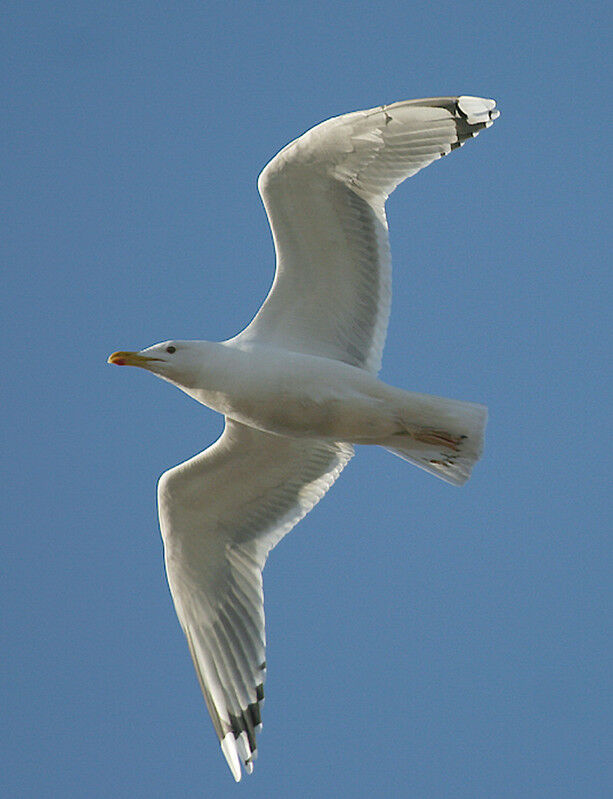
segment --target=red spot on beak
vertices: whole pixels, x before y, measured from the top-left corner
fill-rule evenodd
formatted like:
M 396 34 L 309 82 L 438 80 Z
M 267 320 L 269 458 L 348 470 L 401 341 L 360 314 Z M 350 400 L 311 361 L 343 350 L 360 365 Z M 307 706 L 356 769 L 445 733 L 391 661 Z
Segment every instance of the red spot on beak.
M 141 358 L 138 353 L 127 351 L 117 351 L 110 355 L 107 361 L 110 364 L 123 366 L 124 365 L 140 365 L 141 361 L 146 360 Z

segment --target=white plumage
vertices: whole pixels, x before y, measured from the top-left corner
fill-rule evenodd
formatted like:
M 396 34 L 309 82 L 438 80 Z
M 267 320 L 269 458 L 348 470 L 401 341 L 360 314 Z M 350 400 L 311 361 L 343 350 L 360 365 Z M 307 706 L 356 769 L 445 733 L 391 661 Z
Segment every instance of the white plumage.
M 223 343 L 170 341 L 140 351 L 114 353 L 108 361 L 144 367 L 226 416 L 225 430 L 215 445 L 162 475 L 158 488 L 159 511 L 169 586 L 221 747 L 236 781 L 241 778 L 241 763 L 250 774 L 257 749 L 266 665 L 262 573 L 268 553 L 321 498 L 353 455 L 355 444 L 378 444 L 453 484 L 462 485 L 482 451 L 486 412 L 483 406 L 403 391 L 378 381 L 390 305 L 390 257 L 384 203 L 397 184 L 476 135 L 498 116 L 494 100 L 460 97 L 408 101 L 342 116 L 323 122 L 284 148 L 262 171 L 258 184 L 272 229 L 278 264 L 271 291 L 253 321 L 235 338 Z

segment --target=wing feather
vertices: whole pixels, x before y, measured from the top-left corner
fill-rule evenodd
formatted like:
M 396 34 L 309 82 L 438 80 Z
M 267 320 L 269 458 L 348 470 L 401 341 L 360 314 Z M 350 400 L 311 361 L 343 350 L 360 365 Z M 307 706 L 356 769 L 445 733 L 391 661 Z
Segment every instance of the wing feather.
M 380 367 L 389 314 L 391 291 L 391 263 L 384 201 L 400 182 L 454 149 L 489 125 L 498 116 L 494 101 L 466 96 L 407 101 L 344 115 L 323 122 L 288 145 L 262 170 L 258 185 L 270 223 L 277 255 L 277 265 L 273 286 L 252 323 L 236 338 L 282 345 L 287 349 L 334 358 L 377 372 Z
M 223 434 L 211 448 L 163 474 L 158 487 L 160 519 L 168 579 L 179 620 L 185 633 L 205 700 L 224 754 L 235 779 L 241 779 L 241 763 L 250 774 L 257 751 L 257 733 L 261 727 L 261 708 L 266 667 L 262 572 L 269 551 L 323 496 L 354 452 L 349 445 L 291 439 L 264 433 L 228 420 Z

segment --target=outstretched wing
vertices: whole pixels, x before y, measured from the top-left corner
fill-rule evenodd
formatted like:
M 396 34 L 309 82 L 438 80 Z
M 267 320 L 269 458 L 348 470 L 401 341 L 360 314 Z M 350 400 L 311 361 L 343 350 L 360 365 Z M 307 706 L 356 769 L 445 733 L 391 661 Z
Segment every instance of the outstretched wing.
M 389 315 L 391 288 L 391 265 L 384 202 L 400 182 L 476 135 L 499 115 L 493 100 L 465 96 L 407 101 L 345 115 L 325 121 L 285 147 L 262 171 L 258 184 L 272 230 L 277 257 L 275 280 L 266 300 L 249 326 L 237 338 L 242 340 L 279 344 L 288 349 L 337 359 L 375 372 L 379 371 Z
M 271 548 L 321 499 L 353 454 L 352 446 L 286 438 L 264 433 L 227 419 L 224 433 L 209 449 L 163 474 L 158 485 L 159 511 L 168 579 L 178 618 L 184 630 L 202 690 L 222 749 L 236 781 L 241 779 L 241 760 L 249 773 L 253 770 L 265 674 L 265 634 L 262 583 L 262 569 Z

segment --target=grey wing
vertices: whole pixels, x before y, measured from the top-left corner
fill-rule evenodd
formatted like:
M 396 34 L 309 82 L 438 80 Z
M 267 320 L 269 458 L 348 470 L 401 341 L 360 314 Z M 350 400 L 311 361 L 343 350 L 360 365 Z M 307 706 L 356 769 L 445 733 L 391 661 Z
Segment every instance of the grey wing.
M 288 349 L 337 359 L 375 372 L 379 371 L 389 315 L 391 292 L 391 269 L 385 201 L 400 182 L 457 147 L 489 125 L 498 115 L 493 100 L 465 96 L 407 101 L 342 116 L 325 121 L 285 147 L 262 171 L 258 184 L 272 230 L 277 258 L 276 272 L 272 288 L 256 317 L 236 339 L 280 345 Z
M 250 774 L 257 751 L 256 736 L 260 726 L 265 672 L 265 638 L 262 571 L 269 551 L 325 494 L 354 452 L 348 445 L 298 440 L 267 434 L 228 420 L 221 438 L 207 450 L 163 474 L 158 485 L 158 499 L 167 575 L 178 618 L 184 631 L 206 703 L 228 764 L 237 782 L 241 776 L 241 761 Z

